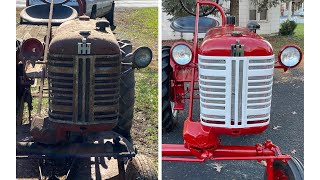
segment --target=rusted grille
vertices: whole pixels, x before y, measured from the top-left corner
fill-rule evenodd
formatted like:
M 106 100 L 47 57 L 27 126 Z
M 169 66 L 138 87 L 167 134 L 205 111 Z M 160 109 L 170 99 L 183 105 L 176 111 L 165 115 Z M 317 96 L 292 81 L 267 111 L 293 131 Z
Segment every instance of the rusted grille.
M 53 55 L 49 55 L 48 69 L 49 91 L 49 117 L 52 121 L 77 124 L 115 123 L 117 123 L 118 115 L 120 67 L 119 55 L 79 56 L 69 56 Z

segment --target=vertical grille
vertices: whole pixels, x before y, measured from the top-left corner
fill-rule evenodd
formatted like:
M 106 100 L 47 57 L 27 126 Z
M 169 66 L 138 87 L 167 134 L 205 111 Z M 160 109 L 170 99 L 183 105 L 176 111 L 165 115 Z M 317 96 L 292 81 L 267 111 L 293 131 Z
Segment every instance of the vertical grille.
M 209 126 L 233 128 L 240 128 L 258 126 L 263 126 L 269 123 L 271 100 L 274 60 L 274 56 L 244 57 L 212 57 L 199 55 L 199 76 L 200 98 L 200 117 L 202 124 Z
M 80 56 L 72 56 L 52 55 L 49 56 L 48 70 L 49 88 L 49 117 L 52 121 L 77 124 L 113 123 L 116 123 L 118 118 L 118 110 L 119 90 L 120 64 L 119 55 Z

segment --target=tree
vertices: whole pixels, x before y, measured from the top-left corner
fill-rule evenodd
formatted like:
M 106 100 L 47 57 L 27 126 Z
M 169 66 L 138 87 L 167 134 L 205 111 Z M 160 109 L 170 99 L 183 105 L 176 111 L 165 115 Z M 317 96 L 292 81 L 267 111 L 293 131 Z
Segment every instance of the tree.
M 170 20 L 180 17 L 189 15 L 182 8 L 179 0 L 163 0 L 162 2 L 163 9 L 168 15 L 172 15 L 174 17 Z M 269 9 L 278 5 L 282 2 L 288 2 L 293 0 L 250 0 L 251 3 L 257 7 L 258 12 L 260 12 L 266 9 Z M 236 16 L 237 22 L 238 25 L 239 13 L 239 0 L 219 0 L 219 4 L 222 4 L 223 1 L 230 1 L 230 10 L 226 9 L 227 12 L 230 12 L 230 15 Z M 195 4 L 196 0 L 182 0 L 189 9 L 193 11 L 195 10 Z M 300 6 L 301 8 L 301 6 L 304 1 L 305 0 L 300 0 L 300 3 L 295 3 L 295 6 Z M 206 11 L 212 7 L 204 6 L 206 7 L 203 7 L 201 12 Z M 297 7 L 293 8 L 297 9 Z

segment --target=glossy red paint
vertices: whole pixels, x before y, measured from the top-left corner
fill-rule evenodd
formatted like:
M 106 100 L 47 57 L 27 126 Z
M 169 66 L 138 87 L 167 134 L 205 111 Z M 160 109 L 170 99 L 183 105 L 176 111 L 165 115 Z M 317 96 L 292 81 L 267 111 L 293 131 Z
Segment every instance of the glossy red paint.
M 292 158 L 288 155 L 282 155 L 280 149 L 269 140 L 262 144 L 258 144 L 254 146 L 225 146 L 219 145 L 215 150 L 210 149 L 206 151 L 198 148 L 196 152 L 189 148 L 185 145 L 165 144 L 162 145 L 162 156 L 163 156 L 162 160 L 169 161 L 178 161 L 185 162 L 196 161 L 196 159 L 190 157 L 196 156 L 198 160 L 197 162 L 202 162 L 206 160 L 259 160 L 257 161 L 264 160 L 270 160 L 271 163 L 274 160 L 280 160 L 286 163 Z M 176 157 L 179 156 L 179 158 Z
M 173 109 L 176 110 L 182 110 L 184 109 L 185 101 L 185 96 L 184 83 L 179 82 L 175 81 L 171 81 L 171 92 L 169 92 L 175 96 L 173 96 L 171 97 L 173 102 L 175 102 L 174 105 Z
M 251 134 L 259 134 L 265 131 L 268 127 L 268 125 L 264 126 L 255 127 L 245 128 L 225 128 L 213 127 L 209 127 L 211 131 L 213 131 L 217 134 L 226 135 L 230 135 L 235 136 Z
M 180 44 L 181 44 L 185 45 L 189 47 L 192 52 L 193 50 L 193 49 L 189 43 L 185 42 L 181 41 L 183 42 L 178 42 L 174 43 L 171 49 L 170 50 L 170 66 L 172 67 L 174 74 L 173 74 L 171 79 L 173 79 L 178 82 L 191 82 L 192 77 L 191 76 L 191 68 L 195 66 L 197 65 L 193 63 L 192 64 L 192 59 L 189 64 L 184 65 L 180 65 L 175 62 L 172 57 L 172 51 L 174 47 Z M 193 52 L 192 54 L 194 54 Z M 193 60 L 193 57 L 192 58 Z
M 219 145 L 220 147 L 220 140 L 217 134 L 209 128 L 205 126 L 204 126 L 199 122 L 195 122 L 187 120 L 184 122 L 183 137 L 185 146 L 198 158 L 200 159 L 204 158 L 214 151 Z
M 244 56 L 266 56 L 273 55 L 273 51 L 272 47 L 269 42 L 265 40 L 261 37 L 255 33 L 249 31 L 247 28 L 231 26 L 226 26 L 222 27 L 213 28 L 208 31 L 199 49 L 199 54 L 207 56 L 231 56 L 231 44 L 235 44 L 238 39 L 240 42 L 240 44 L 244 45 Z M 240 35 L 231 35 L 235 33 Z
M 276 169 L 278 170 L 273 170 L 273 179 L 278 180 L 289 180 L 287 176 L 286 175 L 283 170 L 280 170 Z M 272 177 L 271 174 L 270 176 Z

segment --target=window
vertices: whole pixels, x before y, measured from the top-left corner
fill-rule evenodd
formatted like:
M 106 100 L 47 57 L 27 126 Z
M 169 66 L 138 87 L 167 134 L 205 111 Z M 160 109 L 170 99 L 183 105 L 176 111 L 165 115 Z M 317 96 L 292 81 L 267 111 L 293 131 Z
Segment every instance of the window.
M 257 11 L 255 10 L 250 10 L 249 13 L 249 20 L 257 20 L 256 17 Z
M 260 14 L 260 20 L 267 20 L 267 9 L 265 9 L 261 11 Z
M 257 8 L 251 7 L 250 6 L 249 15 L 249 20 L 255 20 L 259 21 L 261 20 L 265 21 L 267 20 L 267 16 L 268 12 L 267 9 L 262 10 L 260 13 L 258 12 Z

